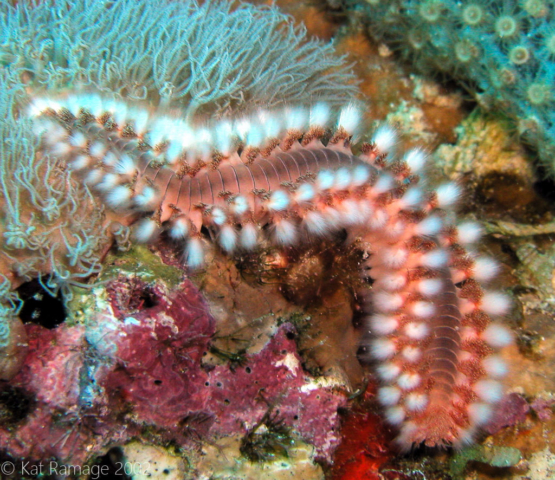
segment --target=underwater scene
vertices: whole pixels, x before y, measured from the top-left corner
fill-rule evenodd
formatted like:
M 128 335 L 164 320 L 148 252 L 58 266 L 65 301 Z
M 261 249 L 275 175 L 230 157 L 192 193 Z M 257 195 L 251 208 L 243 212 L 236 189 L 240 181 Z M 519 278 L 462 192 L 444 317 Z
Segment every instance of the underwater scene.
M 5 480 L 549 480 L 555 478 L 555 6 L 554 0 L 0 0 L 0 479 Z

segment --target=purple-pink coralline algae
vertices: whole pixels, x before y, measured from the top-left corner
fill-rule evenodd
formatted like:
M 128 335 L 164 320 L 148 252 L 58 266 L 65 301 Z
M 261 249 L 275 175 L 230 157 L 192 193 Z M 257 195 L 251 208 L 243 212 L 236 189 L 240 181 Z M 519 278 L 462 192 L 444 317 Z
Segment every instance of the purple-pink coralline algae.
M 247 434 L 261 422 L 270 417 L 288 428 L 304 441 L 315 447 L 316 457 L 329 461 L 338 441 L 338 408 L 346 404 L 346 395 L 321 386 L 302 369 L 295 343 L 295 331 L 291 324 L 283 323 L 259 353 L 245 356 L 244 361 L 237 366 L 204 364 L 203 358 L 216 331 L 216 326 L 202 297 L 190 281 L 186 280 L 174 291 L 167 291 L 161 286 L 150 287 L 140 281 L 133 281 L 133 288 L 128 290 L 130 283 L 120 278 L 107 285 L 109 305 L 85 326 L 63 324 L 51 331 L 33 324 L 26 326 L 29 337 L 29 352 L 23 368 L 9 386 L 23 392 L 31 399 L 28 415 L 14 424 L 0 427 L 0 448 L 13 457 L 41 460 L 49 456 L 70 464 L 81 464 L 134 437 L 159 442 L 172 442 L 180 447 L 191 448 L 223 436 Z M 146 299 L 134 305 L 133 296 L 138 288 Z

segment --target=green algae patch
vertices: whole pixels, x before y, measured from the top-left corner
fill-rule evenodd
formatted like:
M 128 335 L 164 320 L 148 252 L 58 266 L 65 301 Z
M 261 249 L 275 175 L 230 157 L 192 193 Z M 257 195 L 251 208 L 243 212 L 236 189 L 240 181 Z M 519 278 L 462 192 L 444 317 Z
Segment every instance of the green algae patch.
M 180 269 L 176 267 L 165 265 L 160 258 L 146 247 L 141 245 L 135 245 L 128 251 L 121 253 L 117 252 L 109 254 L 106 259 L 104 271 L 101 275 L 101 281 L 113 279 L 123 274 L 138 276 L 145 281 L 161 281 L 170 289 L 179 285 L 183 281 L 184 272 Z
M 464 472 L 468 462 L 475 461 L 487 464 L 493 467 L 505 468 L 514 466 L 519 463 L 522 457 L 521 451 L 516 448 L 510 447 L 491 446 L 483 445 L 476 445 L 458 452 L 451 460 L 449 469 L 452 477 L 456 480 L 464 478 Z

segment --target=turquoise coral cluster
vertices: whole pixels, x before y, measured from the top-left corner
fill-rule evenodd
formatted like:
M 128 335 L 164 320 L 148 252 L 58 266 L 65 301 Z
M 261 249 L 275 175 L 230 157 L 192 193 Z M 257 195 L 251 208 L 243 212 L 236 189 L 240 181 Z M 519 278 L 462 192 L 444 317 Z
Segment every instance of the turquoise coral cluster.
M 352 7 L 365 11 L 370 35 L 385 41 L 416 65 L 421 72 L 435 74 L 439 72 L 455 78 L 474 94 L 481 105 L 488 109 L 500 111 L 513 119 L 517 130 L 524 140 L 538 150 L 540 159 L 552 176 L 555 175 L 555 86 L 553 82 L 555 71 L 555 14 L 553 2 L 541 0 L 392 0 L 350 0 Z

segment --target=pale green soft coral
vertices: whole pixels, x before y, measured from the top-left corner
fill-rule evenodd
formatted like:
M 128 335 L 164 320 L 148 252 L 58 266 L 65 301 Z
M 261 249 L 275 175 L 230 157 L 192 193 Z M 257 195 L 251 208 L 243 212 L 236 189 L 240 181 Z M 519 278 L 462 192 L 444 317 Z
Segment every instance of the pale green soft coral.
M 184 108 L 189 116 L 199 111 L 219 115 L 247 108 L 272 107 L 284 103 L 310 103 L 316 100 L 323 100 L 332 104 L 343 104 L 353 98 L 357 91 L 353 74 L 333 52 L 333 45 L 307 39 L 304 27 L 297 27 L 275 7 L 258 7 L 244 3 L 232 8 L 233 3 L 217 0 L 198 3 L 194 0 L 64 0 L 24 1 L 0 0 L 0 63 L 17 72 L 36 89 L 59 89 L 92 88 L 132 98 L 145 99 L 168 106 Z
M 16 279 L 16 283 L 37 278 L 42 281 L 46 290 L 53 293 L 62 287 L 69 294 L 69 286 L 79 284 L 92 274 L 100 271 L 100 257 L 108 239 L 103 208 L 82 183 L 76 180 L 59 160 L 38 153 L 40 140 L 33 134 L 33 125 L 20 110 L 18 103 L 24 103 L 25 92 L 17 74 L 7 68 L 0 71 L 0 154 L 0 233 L 3 245 L 0 251 L 0 272 Z
M 4 275 L 0 274 L 0 350 L 8 346 L 10 342 L 11 324 L 12 319 L 18 314 L 21 305 L 16 294 L 12 292 L 10 283 Z

